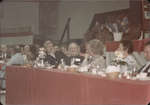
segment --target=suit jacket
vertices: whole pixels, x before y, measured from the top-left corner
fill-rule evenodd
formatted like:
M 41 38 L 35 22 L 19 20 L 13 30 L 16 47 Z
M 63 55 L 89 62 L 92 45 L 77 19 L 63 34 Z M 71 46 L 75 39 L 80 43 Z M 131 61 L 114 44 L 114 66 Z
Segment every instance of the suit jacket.
M 10 54 L 8 52 L 4 53 L 5 52 L 0 52 L 0 60 L 11 58 Z
M 62 52 L 58 51 L 56 52 L 55 52 L 54 56 L 50 55 L 47 54 L 44 61 L 49 63 L 49 64 L 57 66 L 60 62 L 61 59 L 65 59 L 66 57 L 66 55 Z
M 144 72 L 148 74 L 149 77 L 150 75 L 150 64 L 147 64 L 149 65 L 145 68 L 143 68 L 147 65 L 142 66 L 137 72 L 140 73 L 140 72 Z M 143 69 L 144 69 L 144 70 L 143 71 Z
M 77 56 L 70 56 L 65 58 L 65 62 L 67 66 L 68 64 L 70 66 L 73 59 L 74 59 L 74 63 L 75 65 L 79 65 L 83 62 L 84 58 L 84 57 L 79 55 Z

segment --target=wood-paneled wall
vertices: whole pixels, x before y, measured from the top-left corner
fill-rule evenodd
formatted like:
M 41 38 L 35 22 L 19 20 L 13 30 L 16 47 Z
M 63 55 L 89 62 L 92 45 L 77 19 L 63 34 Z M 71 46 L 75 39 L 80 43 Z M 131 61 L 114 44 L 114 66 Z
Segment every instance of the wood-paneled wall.
M 90 40 L 94 38 L 98 38 L 105 43 L 105 41 L 113 41 L 113 38 L 112 33 L 107 30 L 107 32 L 101 33 L 103 32 L 98 31 L 100 27 L 95 25 L 98 21 L 99 25 L 109 22 L 110 23 L 112 23 L 124 17 L 127 17 L 128 19 L 128 29 L 129 29 L 128 33 L 124 33 L 123 35 L 123 39 L 127 39 L 132 40 L 137 39 L 141 36 L 142 16 L 141 1 L 139 0 L 130 0 L 130 5 L 129 9 L 127 9 L 115 11 L 105 13 L 95 14 L 95 16 L 94 16 L 88 31 L 85 35 L 85 39 L 88 40 Z M 106 31 L 106 29 L 104 30 Z
M 57 21 L 58 10 L 57 12 L 58 9 L 57 5 L 59 4 L 56 2 L 40 2 L 39 5 L 39 30 L 40 36 L 42 40 L 53 39 L 55 39 L 56 35 L 56 31 L 57 25 L 56 27 Z

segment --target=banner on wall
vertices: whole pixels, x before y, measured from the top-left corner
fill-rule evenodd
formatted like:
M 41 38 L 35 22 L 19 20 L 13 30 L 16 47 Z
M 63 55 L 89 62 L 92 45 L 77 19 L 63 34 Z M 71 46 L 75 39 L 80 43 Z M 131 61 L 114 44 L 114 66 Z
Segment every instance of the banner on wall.
M 0 34 L 0 44 L 14 45 L 19 44 L 32 44 L 33 42 L 33 33 L 31 32 L 22 32 L 18 33 L 6 33 Z

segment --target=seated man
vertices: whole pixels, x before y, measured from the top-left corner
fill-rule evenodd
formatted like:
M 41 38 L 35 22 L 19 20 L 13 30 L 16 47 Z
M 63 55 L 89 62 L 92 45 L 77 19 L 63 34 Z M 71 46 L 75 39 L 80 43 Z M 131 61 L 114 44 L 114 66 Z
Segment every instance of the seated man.
M 10 65 L 23 65 L 24 63 L 24 58 L 21 52 L 21 48 L 18 46 L 16 46 L 15 49 L 15 54 L 9 59 L 11 60 L 7 60 L 9 61 L 5 64 L 9 66 Z
M 138 73 L 143 72 L 149 73 L 148 74 L 149 77 L 150 75 L 150 41 L 148 42 L 144 45 L 144 55 L 147 61 L 147 62 L 142 68 L 138 70 Z
M 56 68 L 59 64 L 61 59 L 65 57 L 65 54 L 62 52 L 54 48 L 54 45 L 50 40 L 45 42 L 48 42 L 44 45 L 46 50 L 46 56 L 44 60 L 44 62 L 47 62 L 48 64 L 55 65 Z
M 84 58 L 84 57 L 80 55 L 80 46 L 77 44 L 73 42 L 69 44 L 68 49 L 68 54 L 66 59 L 65 60 L 66 64 L 69 65 L 73 64 L 78 65 L 79 65 L 83 62 Z
M 0 48 L 0 60 L 5 60 L 11 57 L 10 56 L 8 53 L 8 49 L 7 45 L 1 45 Z

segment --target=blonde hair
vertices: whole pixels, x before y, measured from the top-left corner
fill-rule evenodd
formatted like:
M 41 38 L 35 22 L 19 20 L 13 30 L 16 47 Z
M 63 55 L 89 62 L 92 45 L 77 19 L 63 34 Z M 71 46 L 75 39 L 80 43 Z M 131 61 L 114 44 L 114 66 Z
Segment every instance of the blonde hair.
M 89 45 L 92 52 L 97 55 L 103 55 L 104 53 L 103 49 L 104 51 L 104 46 L 102 42 L 101 41 L 97 39 L 95 39 L 88 41 L 87 45 L 88 44 Z

